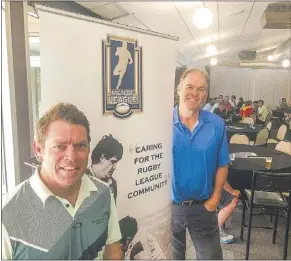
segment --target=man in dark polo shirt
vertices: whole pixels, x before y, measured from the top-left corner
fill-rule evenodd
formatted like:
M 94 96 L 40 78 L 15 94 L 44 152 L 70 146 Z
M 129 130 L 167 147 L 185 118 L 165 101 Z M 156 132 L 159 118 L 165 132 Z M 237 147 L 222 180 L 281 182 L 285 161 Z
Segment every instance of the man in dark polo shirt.
M 172 186 L 172 197 L 173 201 L 172 212 L 172 249 L 173 259 L 185 259 L 186 241 L 186 227 L 188 230 L 196 250 L 197 259 L 222 259 L 222 252 L 216 212 L 217 207 L 220 201 L 222 189 L 226 180 L 228 169 L 229 156 L 227 140 L 224 123 L 220 117 L 212 113 L 206 111 L 200 110 L 200 106 L 205 100 L 208 94 L 208 87 L 207 78 L 204 73 L 196 69 L 188 69 L 182 76 L 178 87 L 179 105 L 174 108 L 173 136 L 173 164 L 174 168 Z

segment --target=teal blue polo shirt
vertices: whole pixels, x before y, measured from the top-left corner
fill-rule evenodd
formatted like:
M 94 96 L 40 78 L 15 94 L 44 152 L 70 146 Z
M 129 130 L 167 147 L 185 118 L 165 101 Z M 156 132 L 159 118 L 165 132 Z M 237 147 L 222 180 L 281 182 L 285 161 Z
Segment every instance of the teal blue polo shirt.
M 173 130 L 173 146 L 172 150 L 173 154 L 173 169 L 172 192 L 172 198 L 174 202 L 179 203 L 185 200 L 196 199 L 194 200 L 208 199 L 213 193 L 215 178 L 218 167 L 226 166 L 229 162 L 229 153 L 224 121 L 217 115 L 207 111 L 200 110 L 198 120 L 198 124 L 192 132 L 181 122 L 178 112 L 178 108 L 177 105 L 174 109 Z

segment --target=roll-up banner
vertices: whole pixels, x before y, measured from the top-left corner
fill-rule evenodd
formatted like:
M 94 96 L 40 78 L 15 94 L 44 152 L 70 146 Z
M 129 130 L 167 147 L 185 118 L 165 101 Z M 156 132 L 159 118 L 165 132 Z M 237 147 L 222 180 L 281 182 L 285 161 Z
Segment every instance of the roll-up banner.
M 86 114 L 90 123 L 91 133 L 90 155 L 88 168 L 89 172 L 107 183 L 111 189 L 116 203 L 122 238 L 121 242 L 125 259 L 170 259 L 171 191 L 171 156 L 173 99 L 177 38 L 136 28 L 125 26 L 38 5 L 38 11 L 40 18 L 41 90 L 40 115 L 57 102 L 71 102 Z

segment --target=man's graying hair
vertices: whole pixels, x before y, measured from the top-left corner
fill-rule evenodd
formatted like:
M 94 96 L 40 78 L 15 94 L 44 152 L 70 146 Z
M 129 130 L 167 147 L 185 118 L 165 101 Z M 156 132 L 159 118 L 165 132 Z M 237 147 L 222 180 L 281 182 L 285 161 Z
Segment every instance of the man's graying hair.
M 181 84 L 184 79 L 191 73 L 197 72 L 201 74 L 205 77 L 207 84 L 207 90 L 209 87 L 209 77 L 205 74 L 206 73 L 198 69 L 194 68 L 190 69 L 187 69 L 182 75 L 180 79 L 179 88 Z

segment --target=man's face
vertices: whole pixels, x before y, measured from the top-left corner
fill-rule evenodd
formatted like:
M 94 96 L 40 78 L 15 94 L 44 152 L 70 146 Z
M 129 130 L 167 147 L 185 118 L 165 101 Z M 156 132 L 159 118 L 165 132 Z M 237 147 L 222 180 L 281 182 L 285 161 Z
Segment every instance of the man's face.
M 115 171 L 118 160 L 115 156 L 108 159 L 103 155 L 102 154 L 100 161 L 101 162 L 97 164 L 93 164 L 92 166 L 94 173 L 95 173 L 99 176 L 96 176 L 97 178 L 105 180 L 111 179 L 114 172 Z M 102 168 L 98 169 L 102 171 L 95 171 L 95 167 L 99 164 L 101 165 L 98 165 Z M 100 174 L 97 174 L 98 173 Z
M 225 101 L 229 102 L 229 96 L 225 96 Z
M 223 95 L 219 95 L 219 100 L 223 99 Z
M 45 141 L 43 145 L 42 145 L 35 140 L 33 145 L 36 156 L 42 163 L 41 168 L 41 173 L 43 173 L 46 181 L 53 186 L 64 188 L 77 184 L 80 180 L 87 167 L 89 151 L 89 143 L 87 137 L 87 132 L 85 127 L 81 125 L 75 124 L 60 120 L 58 120 L 51 123 L 47 131 Z
M 258 103 L 260 108 L 261 107 L 263 106 L 263 102 L 259 101 L 261 102 Z
M 195 109 L 199 109 L 201 104 L 203 104 L 206 100 L 208 92 L 207 89 L 207 83 L 205 78 L 203 74 L 199 72 L 193 72 L 188 74 L 184 80 L 180 83 L 180 86 L 178 90 L 178 94 L 180 98 L 180 105 L 184 105 L 187 109 L 191 110 Z

